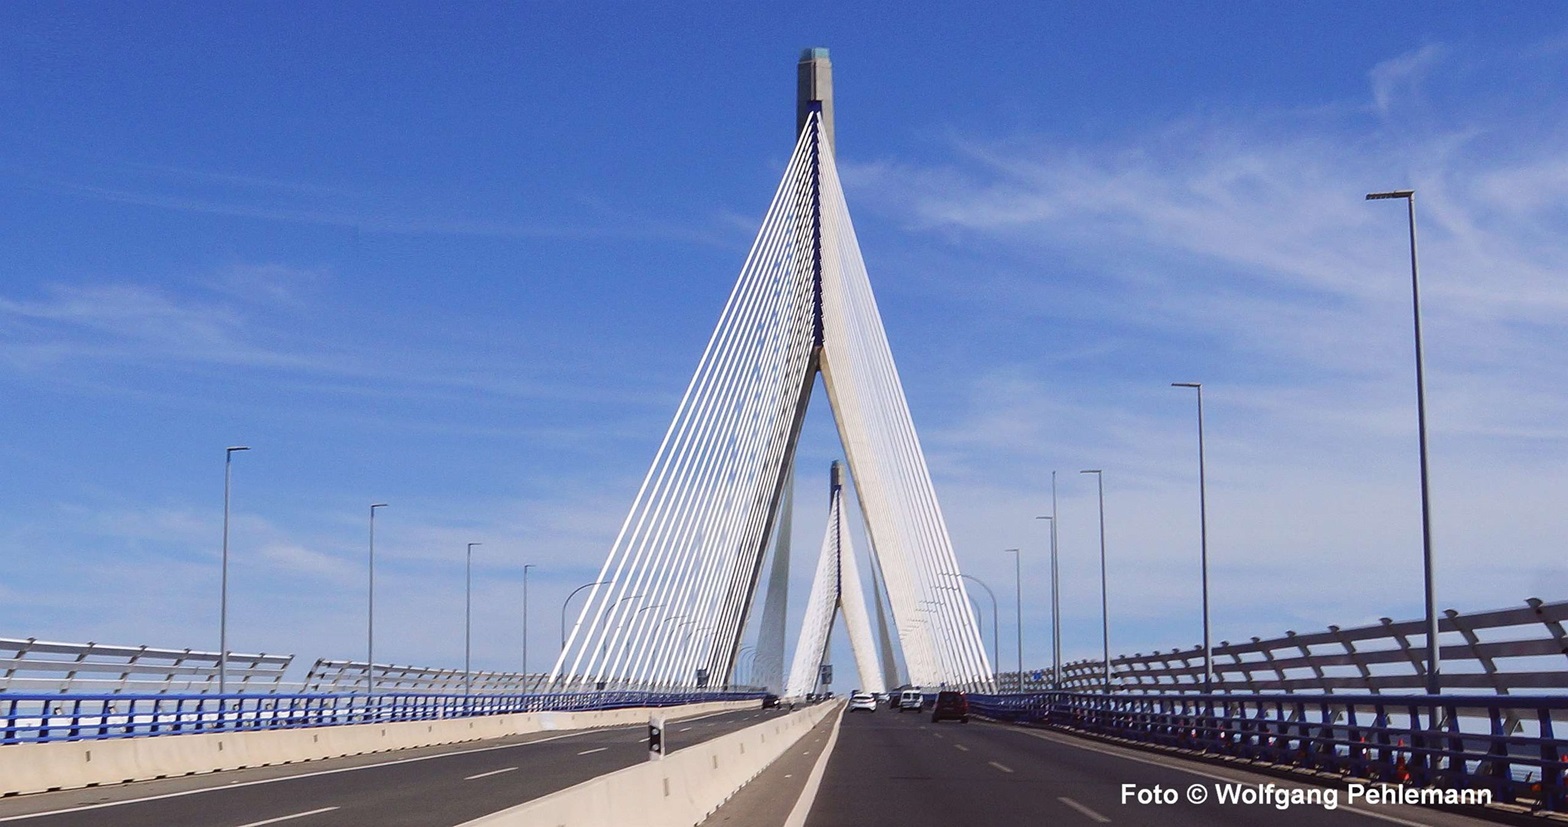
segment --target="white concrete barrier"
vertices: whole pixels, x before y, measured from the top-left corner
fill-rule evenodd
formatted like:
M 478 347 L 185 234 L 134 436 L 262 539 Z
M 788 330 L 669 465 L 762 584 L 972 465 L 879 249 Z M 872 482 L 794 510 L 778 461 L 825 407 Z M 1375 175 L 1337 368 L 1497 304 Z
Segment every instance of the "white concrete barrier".
M 572 730 L 646 723 L 651 708 L 639 707 L 607 711 L 522 713 L 447 720 L 333 726 L 267 731 L 171 735 L 88 741 L 0 745 L 0 795 L 48 791 L 288 763 L 495 738 L 551 730 Z M 665 708 L 663 713 L 672 721 L 724 710 L 757 707 L 759 700 L 713 702 Z
M 668 743 L 665 757 L 611 773 L 521 805 L 465 823 L 462 827 L 602 827 L 691 827 L 701 822 L 827 716 L 840 712 L 843 702 L 813 706 L 683 749 L 678 742 Z

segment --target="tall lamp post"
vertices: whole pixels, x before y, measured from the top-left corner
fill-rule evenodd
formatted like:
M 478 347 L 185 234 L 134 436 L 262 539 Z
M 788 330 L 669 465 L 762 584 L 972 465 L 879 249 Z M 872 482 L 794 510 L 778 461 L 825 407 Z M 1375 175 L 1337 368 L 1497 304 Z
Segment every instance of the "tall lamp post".
M 465 697 L 471 695 L 471 627 L 472 583 L 471 571 L 472 565 L 472 551 L 475 546 L 483 544 L 479 542 L 471 542 L 467 544 L 465 571 L 465 672 L 464 691 Z
M 1414 190 L 1409 189 L 1366 194 L 1366 200 L 1403 199 L 1407 201 L 1409 226 L 1418 423 L 1425 601 L 1427 640 L 1426 690 L 1431 696 L 1441 692 L 1439 632 L 1436 609 L 1434 569 L 1429 499 L 1426 406 L 1418 272 L 1417 241 Z
M 1050 529 L 1050 563 L 1051 585 L 1052 639 L 1053 689 L 1060 687 L 1061 633 L 1058 552 L 1057 539 L 1057 473 L 1054 469 L 1051 473 L 1052 489 L 1052 515 L 1036 517 L 1037 519 L 1048 520 Z
M 1099 527 L 1102 597 L 1102 635 L 1104 666 L 1104 693 L 1111 693 L 1111 665 L 1109 655 L 1108 632 L 1108 590 L 1107 585 L 1103 482 L 1103 474 L 1101 469 L 1082 470 L 1081 474 L 1094 474 L 1097 480 L 1099 495 Z
M 993 682 L 1000 669 L 999 658 L 999 642 L 997 617 L 998 609 L 998 603 L 992 589 L 978 578 L 970 574 L 958 573 L 948 573 L 953 576 L 971 580 L 984 588 L 989 596 L 993 606 Z
M 1051 607 L 1052 629 L 1051 641 L 1052 663 L 1052 689 L 1057 688 L 1059 683 L 1059 662 L 1060 658 L 1059 645 L 1060 641 L 1059 626 L 1059 602 L 1058 575 L 1056 561 L 1055 534 L 1055 518 L 1052 514 L 1035 518 L 1049 521 L 1051 550 Z
M 566 613 L 569 602 L 576 594 L 589 587 L 608 584 L 613 581 L 594 581 L 596 582 L 587 583 L 577 587 L 571 592 L 563 602 L 561 613 L 561 649 L 563 653 L 566 645 Z
M 1023 693 L 1022 630 L 1021 572 L 1021 553 L 1019 548 L 1005 549 L 1003 553 L 1012 553 L 1015 557 L 1015 574 L 1016 626 L 1017 663 L 1016 684 L 1016 692 Z
M 251 450 L 246 446 L 226 447 L 225 464 L 224 502 L 220 586 L 220 637 L 219 670 L 219 696 L 226 694 L 226 678 L 228 654 L 227 633 L 228 550 L 230 512 L 231 476 L 232 457 L 235 452 Z
M 1212 692 L 1213 669 L 1212 657 L 1209 588 L 1207 541 L 1204 427 L 1201 382 L 1176 382 L 1171 386 L 1196 389 L 1197 402 L 1198 444 L 1200 484 L 1200 557 L 1202 592 L 1202 612 L 1204 667 L 1203 687 L 1206 694 Z
M 375 521 L 376 509 L 387 507 L 388 503 L 374 503 L 370 505 L 369 532 L 369 567 L 368 590 L 367 631 L 367 669 L 366 676 L 367 698 L 374 693 L 374 647 L 374 561 Z
M 522 671 L 525 690 L 530 684 L 528 677 L 528 624 L 529 618 L 528 605 L 529 589 L 528 591 L 529 570 L 536 566 L 533 564 L 525 564 L 523 568 L 522 632 Z

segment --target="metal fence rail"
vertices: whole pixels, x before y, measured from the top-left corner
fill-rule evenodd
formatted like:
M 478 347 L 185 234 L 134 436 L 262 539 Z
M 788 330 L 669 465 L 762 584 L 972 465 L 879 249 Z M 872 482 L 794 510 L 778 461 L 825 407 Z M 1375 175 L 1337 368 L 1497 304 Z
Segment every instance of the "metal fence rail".
M 1558 735 L 1568 723 L 1568 696 L 1476 696 L 1279 694 L 1254 696 L 1173 694 L 1117 695 L 1059 692 L 970 697 L 973 712 L 1002 721 L 1080 731 L 1190 751 L 1336 773 L 1344 776 L 1423 788 L 1490 790 L 1495 801 L 1561 812 L 1568 808 L 1564 784 L 1566 742 Z
M 474 694 L 522 693 L 537 690 L 546 677 L 542 675 L 487 671 L 467 673 L 460 669 L 445 669 L 379 664 L 374 664 L 374 686 L 379 691 L 394 692 L 445 693 L 463 692 L 467 686 Z M 303 682 L 303 692 L 323 693 L 365 692 L 369 665 L 361 661 L 317 659 Z
M 1331 625 L 1326 631 L 1306 634 L 1289 631 L 1282 637 L 1265 640 L 1255 637 L 1245 644 L 1222 641 L 1214 648 L 1213 693 L 1349 693 L 1420 692 L 1425 689 L 1425 632 L 1422 620 L 1397 622 L 1384 617 L 1379 624 L 1346 629 Z M 1439 623 L 1443 690 L 1506 695 L 1516 692 L 1568 691 L 1568 602 L 1547 603 L 1530 597 L 1523 606 L 1464 615 L 1449 609 Z M 1111 658 L 1112 688 L 1117 693 L 1201 692 L 1203 688 L 1203 652 L 1195 648 Z M 1102 691 L 1105 683 L 1102 660 L 1084 660 L 1062 664 L 1062 686 L 1051 688 L 1049 669 L 1024 673 L 1024 690 Z M 1017 673 L 1000 675 L 999 686 L 1017 687 Z
M 391 693 L 372 696 L 339 694 L 205 695 L 110 695 L 0 694 L 0 744 L 91 740 L 232 731 L 253 731 L 353 724 L 435 720 L 511 713 L 553 711 L 589 711 L 636 707 L 663 707 L 714 701 L 760 699 L 760 692 L 586 692 L 576 693 L 475 695 L 471 696 Z
M 189 693 L 217 691 L 220 653 L 202 651 L 88 643 L 68 643 L 22 639 L 0 638 L 0 693 L 24 692 L 41 693 L 91 692 L 144 694 L 176 692 Z M 293 655 L 228 653 L 227 676 L 233 690 L 243 692 L 275 692 L 283 686 L 283 676 L 293 659 Z

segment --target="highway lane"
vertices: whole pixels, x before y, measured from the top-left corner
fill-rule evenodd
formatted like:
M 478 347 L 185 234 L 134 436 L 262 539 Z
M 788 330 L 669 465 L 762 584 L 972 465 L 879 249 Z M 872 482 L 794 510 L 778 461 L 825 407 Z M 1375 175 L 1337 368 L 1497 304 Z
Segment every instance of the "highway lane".
M 992 724 L 931 723 L 929 717 L 882 712 L 845 714 L 838 740 L 806 823 L 808 827 L 917 827 L 962 824 L 1046 824 L 1087 827 L 1099 824 L 1154 825 L 1343 825 L 1347 827 L 1387 827 L 1391 824 L 1460 827 L 1491 823 L 1411 806 L 1354 806 L 1339 791 L 1335 810 L 1318 803 L 1294 803 L 1281 810 L 1277 791 L 1255 804 L 1218 802 L 1219 789 L 1257 792 L 1259 785 L 1308 791 L 1321 789 L 1239 770 L 1105 745 L 1063 735 Z M 1124 800 L 1123 784 L 1134 784 L 1148 795 L 1174 796 L 1174 803 L 1139 803 L 1135 797 Z M 1208 798 L 1201 804 L 1188 799 L 1195 784 Z
M 234 781 L 228 772 L 201 777 L 211 785 L 158 797 L 62 811 L 5 816 L 5 805 L 0 803 L 0 822 L 7 827 L 81 827 L 110 824 L 131 827 L 197 826 L 202 827 L 253 827 L 263 824 L 286 824 L 292 827 L 354 827 L 371 824 L 393 827 L 442 827 L 456 824 L 533 799 L 646 760 L 646 725 L 548 735 L 522 743 L 456 745 L 449 751 L 406 758 L 387 752 L 381 762 L 323 769 L 325 761 L 298 766 L 298 773 L 249 781 Z M 744 710 L 671 723 L 666 730 L 670 750 L 688 747 L 781 714 L 778 710 Z M 133 795 L 138 785 L 128 785 L 120 789 Z

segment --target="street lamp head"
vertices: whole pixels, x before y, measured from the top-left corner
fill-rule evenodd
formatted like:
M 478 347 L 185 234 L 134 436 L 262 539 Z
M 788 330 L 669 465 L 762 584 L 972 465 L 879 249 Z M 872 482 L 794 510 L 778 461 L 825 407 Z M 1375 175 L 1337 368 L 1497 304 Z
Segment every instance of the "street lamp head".
M 1004 549 L 1004 553 L 1019 553 L 1021 549 L 1015 548 L 1007 548 L 1009 549 Z
M 467 544 L 467 550 L 471 553 L 473 547 L 483 545 L 483 542 L 471 542 Z
M 1090 469 L 1088 470 L 1081 470 L 1080 473 L 1083 474 L 1102 474 L 1102 469 Z
M 226 454 L 231 454 L 234 452 L 243 451 L 247 451 L 251 449 L 247 446 L 232 446 L 227 448 L 226 449 Z
M 1196 388 L 1201 388 L 1201 383 L 1193 382 L 1175 382 L 1171 383 L 1171 387 Z
M 1366 200 L 1377 200 L 1401 198 L 1410 198 L 1414 196 L 1414 189 L 1406 189 L 1366 194 Z
M 1046 520 L 1050 520 L 1054 521 L 1054 517 L 1050 515 L 1045 515 L 1041 516 L 1038 516 L 1034 519 Z
M 386 503 L 374 503 L 369 506 L 373 510 L 377 508 L 386 507 L 389 505 Z

